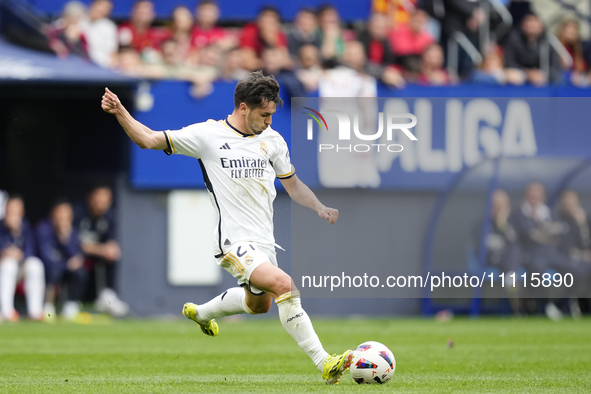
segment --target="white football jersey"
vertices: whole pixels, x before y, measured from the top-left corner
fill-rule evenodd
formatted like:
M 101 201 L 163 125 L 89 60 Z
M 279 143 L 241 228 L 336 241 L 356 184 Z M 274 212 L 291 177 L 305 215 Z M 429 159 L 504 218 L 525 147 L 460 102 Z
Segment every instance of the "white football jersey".
M 210 194 L 210 198 L 217 213 L 217 223 L 214 233 L 216 257 L 223 256 L 235 242 L 251 241 L 274 246 L 273 223 L 273 202 L 276 196 L 274 178 L 286 179 L 292 176 L 295 172 L 290 160 L 287 144 L 281 135 L 269 127 L 259 135 L 246 135 L 229 124 L 227 120 L 209 121 L 191 125 L 175 131 L 164 131 L 169 148 L 166 153 L 180 154 L 198 159 L 202 170 L 206 186 Z

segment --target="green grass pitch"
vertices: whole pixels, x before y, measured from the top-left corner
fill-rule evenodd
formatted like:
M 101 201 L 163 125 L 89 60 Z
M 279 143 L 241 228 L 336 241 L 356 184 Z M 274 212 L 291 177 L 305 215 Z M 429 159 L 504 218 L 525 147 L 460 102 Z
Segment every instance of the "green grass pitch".
M 529 393 L 591 393 L 591 319 L 552 322 L 542 318 L 483 318 L 476 320 L 459 318 L 443 323 L 428 319 L 313 319 L 315 327 L 328 352 L 341 352 L 367 340 L 382 341 L 393 350 L 398 364 L 394 379 L 386 385 L 358 386 L 346 372 L 339 386 L 326 386 L 308 358 L 283 330 L 278 320 L 261 317 L 237 321 L 220 320 L 220 336 L 215 338 L 205 337 L 193 322 L 186 320 L 171 321 L 133 320 L 90 325 L 25 323 L 0 325 L 0 393 L 47 393 L 208 393 L 212 392 L 259 393 L 323 392 L 470 393 L 524 392 Z M 447 347 L 449 338 L 455 342 L 452 348 Z

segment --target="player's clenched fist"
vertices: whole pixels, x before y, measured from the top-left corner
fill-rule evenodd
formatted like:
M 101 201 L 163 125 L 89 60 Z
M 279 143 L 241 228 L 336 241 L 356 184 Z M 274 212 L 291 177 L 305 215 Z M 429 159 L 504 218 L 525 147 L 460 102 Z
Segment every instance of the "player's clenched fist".
M 328 223 L 333 224 L 335 223 L 338 218 L 340 212 L 336 209 L 325 207 L 324 207 L 318 211 L 318 215 L 322 218 L 326 219 Z
M 105 88 L 105 92 L 102 98 L 101 106 L 104 111 L 111 114 L 115 114 L 119 112 L 122 107 L 122 105 L 117 95 L 112 92 L 107 88 Z

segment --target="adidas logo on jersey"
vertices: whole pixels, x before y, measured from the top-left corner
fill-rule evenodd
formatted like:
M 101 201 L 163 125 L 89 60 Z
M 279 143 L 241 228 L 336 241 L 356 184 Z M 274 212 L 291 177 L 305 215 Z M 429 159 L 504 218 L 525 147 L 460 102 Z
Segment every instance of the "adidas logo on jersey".
M 231 149 L 228 143 L 226 143 L 219 148 L 220 149 Z
M 228 239 L 226 239 L 224 243 L 224 246 L 230 246 L 231 244 L 230 240 Z

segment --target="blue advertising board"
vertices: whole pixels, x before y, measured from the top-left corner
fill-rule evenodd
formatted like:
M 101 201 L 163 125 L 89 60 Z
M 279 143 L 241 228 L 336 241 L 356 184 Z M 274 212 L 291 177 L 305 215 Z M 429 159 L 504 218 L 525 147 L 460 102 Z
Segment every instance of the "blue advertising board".
M 591 157 L 591 134 L 588 130 L 591 123 L 591 99 L 586 97 L 556 97 L 588 94 L 588 90 L 559 88 L 489 89 L 487 96 L 475 96 L 476 88 L 461 86 L 444 89 L 409 87 L 403 91 L 381 90 L 376 112 L 387 114 L 411 113 L 417 117 L 417 125 L 411 129 L 418 141 L 412 141 L 399 132 L 393 132 L 390 141 L 386 129 L 378 141 L 338 140 L 336 117 L 328 113 L 323 114 L 329 129 L 324 131 L 314 120 L 312 128 L 312 139 L 308 139 L 308 121 L 312 118 L 304 113 L 303 106 L 312 108 L 321 113 L 330 107 L 330 101 L 323 108 L 318 98 L 310 98 L 304 103 L 297 103 L 292 107 L 287 103 L 273 118 L 273 128 L 282 134 L 290 146 L 293 163 L 299 176 L 312 188 L 327 187 L 365 187 L 402 190 L 440 190 L 464 167 L 474 165 L 487 157 L 514 157 L 557 156 Z M 149 93 L 154 102 L 149 110 L 136 112 L 137 119 L 156 130 L 177 129 L 190 124 L 212 119 L 222 119 L 232 112 L 234 83 L 217 83 L 213 95 L 197 100 L 189 96 L 189 84 L 176 82 L 160 82 L 153 84 Z M 148 189 L 204 188 L 203 180 L 197 160 L 183 157 L 169 157 L 160 152 L 144 151 L 133 145 L 131 155 L 131 182 L 134 187 Z M 330 167 L 333 160 L 323 160 L 320 144 L 327 135 L 334 140 L 331 145 L 352 146 L 352 150 L 366 150 L 354 145 L 397 144 L 404 146 L 402 152 L 376 152 L 374 147 L 363 154 L 362 164 L 342 161 L 343 166 L 364 167 L 366 172 L 358 171 L 357 178 L 344 178 L 336 182 L 330 177 L 336 169 Z M 363 130 L 364 134 L 376 133 L 377 128 L 371 131 Z M 373 180 L 367 183 L 370 172 Z M 503 94 L 514 97 L 497 97 Z M 546 97 L 531 97 L 535 94 Z

